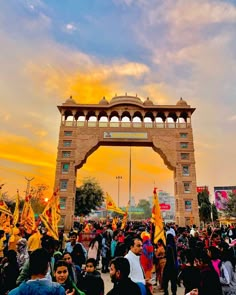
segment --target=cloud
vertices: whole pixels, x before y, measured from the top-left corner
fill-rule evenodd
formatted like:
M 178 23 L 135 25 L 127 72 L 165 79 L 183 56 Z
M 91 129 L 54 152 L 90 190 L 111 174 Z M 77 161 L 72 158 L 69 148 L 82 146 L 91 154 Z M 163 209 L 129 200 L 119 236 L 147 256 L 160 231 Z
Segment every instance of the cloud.
M 236 121 L 236 115 L 234 115 L 230 117 L 229 116 L 228 121 Z
M 78 29 L 75 24 L 71 23 L 69 23 L 65 25 L 65 27 L 64 31 L 69 32 L 67 33 L 72 33 L 78 30 Z

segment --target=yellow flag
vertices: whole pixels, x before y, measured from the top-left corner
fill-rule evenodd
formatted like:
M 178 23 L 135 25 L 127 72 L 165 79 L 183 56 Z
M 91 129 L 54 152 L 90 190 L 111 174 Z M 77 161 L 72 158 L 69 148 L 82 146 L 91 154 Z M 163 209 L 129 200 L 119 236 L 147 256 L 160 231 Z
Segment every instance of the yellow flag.
M 14 227 L 18 222 L 19 218 L 19 210 L 20 200 L 19 191 L 17 190 L 16 200 L 15 205 L 15 209 L 13 215 L 13 223 Z
M 31 200 L 31 195 L 27 195 L 29 196 L 26 196 L 23 208 L 21 215 L 21 223 L 24 227 L 27 233 L 30 234 L 31 234 L 33 230 L 34 230 L 36 226 L 35 225 L 35 219 L 34 212 L 31 205 L 30 198 Z
M 125 212 L 118 207 L 116 205 L 111 196 L 107 193 L 106 194 L 106 209 L 112 211 L 117 212 L 115 213 L 123 214 L 124 216 Z
M 166 241 L 165 235 L 163 223 L 161 212 L 159 204 L 158 196 L 156 190 L 156 188 L 154 188 L 153 195 L 153 206 L 151 222 L 153 223 L 155 228 L 154 231 L 154 243 L 156 244 L 159 239 L 162 239 L 165 244 L 165 240 Z
M 48 230 L 48 232 L 55 240 L 59 240 L 58 231 L 58 224 L 60 220 L 60 207 L 58 190 L 56 190 L 53 194 L 45 208 L 42 214 L 40 214 L 40 218 Z
M 0 185 L 0 212 L 1 214 L 5 214 L 11 216 L 12 216 L 12 214 L 5 202 L 2 197 L 2 188 L 4 184 Z
M 130 201 L 129 201 L 126 207 L 126 210 L 122 220 L 121 229 L 124 229 L 127 223 L 128 219 L 128 214 L 130 203 Z
M 117 217 L 113 217 L 112 224 L 112 229 L 114 232 L 117 228 L 118 218 Z

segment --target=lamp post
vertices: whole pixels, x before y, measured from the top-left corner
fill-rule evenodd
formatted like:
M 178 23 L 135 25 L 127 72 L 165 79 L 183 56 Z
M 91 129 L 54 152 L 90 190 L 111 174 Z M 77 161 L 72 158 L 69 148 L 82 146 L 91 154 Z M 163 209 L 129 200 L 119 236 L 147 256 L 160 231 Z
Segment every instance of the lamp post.
M 122 176 L 116 176 L 116 178 L 118 181 L 118 206 L 119 208 L 119 203 L 120 189 L 120 181 L 122 178 Z

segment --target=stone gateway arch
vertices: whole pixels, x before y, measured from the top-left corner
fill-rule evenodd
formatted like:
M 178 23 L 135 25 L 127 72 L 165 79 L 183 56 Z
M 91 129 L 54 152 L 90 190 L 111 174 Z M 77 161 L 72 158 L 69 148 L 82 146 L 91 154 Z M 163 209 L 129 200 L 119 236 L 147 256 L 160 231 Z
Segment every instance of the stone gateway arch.
M 148 98 L 143 102 L 139 97 L 125 95 L 123 96 L 115 96 L 109 102 L 104 98 L 97 104 L 80 104 L 75 102 L 71 97 L 58 107 L 61 114 L 61 123 L 60 127 L 56 170 L 55 179 L 55 187 L 59 187 L 62 221 L 65 229 L 68 230 L 73 226 L 75 202 L 76 184 L 77 170 L 83 166 L 89 156 L 100 146 L 137 146 L 150 147 L 159 154 L 168 168 L 173 171 L 174 181 L 174 193 L 176 201 L 176 223 L 182 227 L 193 222 L 198 225 L 199 221 L 196 182 L 196 176 L 194 150 L 193 135 L 192 130 L 191 117 L 195 109 L 190 106 L 182 98 L 174 105 L 156 105 Z

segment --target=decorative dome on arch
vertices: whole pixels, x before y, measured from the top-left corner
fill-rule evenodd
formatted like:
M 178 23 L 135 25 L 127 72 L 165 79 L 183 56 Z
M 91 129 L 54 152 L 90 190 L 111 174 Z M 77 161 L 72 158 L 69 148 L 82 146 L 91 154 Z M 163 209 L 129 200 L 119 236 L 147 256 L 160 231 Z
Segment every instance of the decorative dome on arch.
M 75 100 L 71 97 L 73 96 L 70 96 L 65 102 L 64 104 L 71 104 L 69 105 L 73 104 L 76 104 Z
M 149 98 L 148 96 L 147 98 L 144 102 L 143 105 L 148 106 L 149 105 L 153 105 L 153 103 Z
M 186 101 L 182 99 L 182 96 L 180 99 L 176 104 L 176 105 L 181 106 L 188 106 L 187 102 Z
M 104 105 L 108 105 L 109 103 L 104 96 L 99 102 L 99 104 Z
M 136 96 L 130 96 L 126 95 L 124 96 L 116 96 L 111 99 L 110 104 L 125 103 L 138 104 L 142 105 L 143 104 L 140 98 Z

